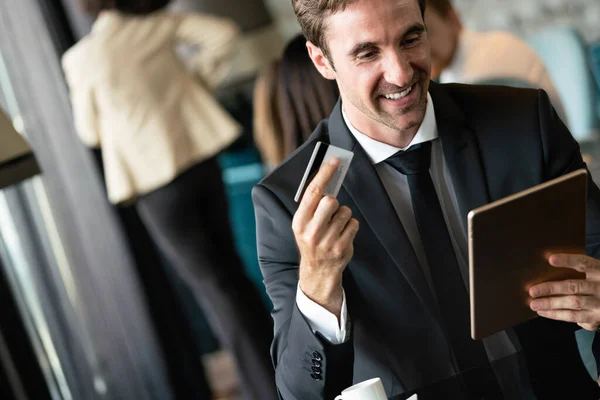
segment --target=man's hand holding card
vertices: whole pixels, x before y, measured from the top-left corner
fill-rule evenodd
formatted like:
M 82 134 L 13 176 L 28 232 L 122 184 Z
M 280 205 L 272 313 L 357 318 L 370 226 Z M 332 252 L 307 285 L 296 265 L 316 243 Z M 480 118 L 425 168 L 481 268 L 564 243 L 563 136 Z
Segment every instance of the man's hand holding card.
M 352 158 L 352 152 L 319 142 L 316 146 L 296 196 L 296 201 L 301 200 L 293 219 L 292 226 L 301 257 L 299 269 L 299 281 L 302 292 L 309 298 L 335 315 L 339 318 L 343 301 L 342 274 L 353 254 L 353 242 L 359 228 L 359 222 L 353 218 L 350 208 L 340 205 L 334 196 L 338 193 Z

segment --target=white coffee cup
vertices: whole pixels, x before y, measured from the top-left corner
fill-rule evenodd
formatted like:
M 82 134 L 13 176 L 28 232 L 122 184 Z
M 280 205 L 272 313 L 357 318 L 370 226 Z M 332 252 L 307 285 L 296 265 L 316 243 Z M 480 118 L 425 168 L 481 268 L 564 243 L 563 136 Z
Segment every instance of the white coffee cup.
M 388 400 L 384 390 L 382 382 L 380 378 L 373 378 L 354 385 L 342 391 L 341 395 L 338 395 L 334 400 Z

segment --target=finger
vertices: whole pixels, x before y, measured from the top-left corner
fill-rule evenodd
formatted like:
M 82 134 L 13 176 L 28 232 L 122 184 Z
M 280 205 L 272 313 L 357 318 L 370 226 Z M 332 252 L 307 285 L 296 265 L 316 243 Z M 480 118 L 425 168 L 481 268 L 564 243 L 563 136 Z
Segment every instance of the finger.
M 330 222 L 333 217 L 340 209 L 338 201 L 334 197 L 326 196 L 321 199 L 310 223 L 318 225 L 321 229 L 325 230 L 328 226 Z
M 549 257 L 549 262 L 551 266 L 562 268 L 568 268 L 576 270 L 583 273 L 595 271 L 600 271 L 600 262 L 597 260 L 588 256 L 580 254 L 554 254 Z
M 566 310 L 590 310 L 597 308 L 600 302 L 596 297 L 589 296 L 570 295 L 572 296 L 567 296 L 547 297 L 534 300 L 530 303 L 530 307 L 533 311 L 546 310 L 557 310 L 561 309 Z
M 329 244 L 333 243 L 339 239 L 348 222 L 352 217 L 352 212 L 350 208 L 344 206 L 339 208 L 332 218 L 326 233 L 323 239 L 324 242 Z
M 578 323 L 578 325 L 584 329 L 589 331 L 596 332 L 600 326 L 599 324 L 595 323 L 591 324 L 583 323 Z
M 297 232 L 300 240 L 312 246 L 319 246 L 323 238 L 326 234 L 331 220 L 333 216 L 339 208 L 339 204 L 335 198 L 328 196 L 322 198 L 311 220 L 308 221 L 301 232 Z
M 569 322 L 579 323 L 586 324 L 594 324 L 594 319 L 592 311 L 557 310 L 541 310 L 536 313 L 542 317 L 554 320 Z
M 344 243 L 348 243 L 353 242 L 354 239 L 359 229 L 359 222 L 355 218 L 351 218 L 348 222 L 345 227 L 340 236 L 340 240 Z
M 324 191 L 328 183 L 334 175 L 340 161 L 334 157 L 320 167 L 319 171 L 312 180 L 306 190 L 301 200 L 297 210 L 294 216 L 293 227 L 295 231 L 306 225 L 312 218 L 323 196 Z
M 533 286 L 529 289 L 529 293 L 532 298 L 537 298 L 549 296 L 572 295 L 590 295 L 597 294 L 600 290 L 600 283 L 595 281 L 585 280 L 586 279 L 578 280 L 573 279 L 563 281 L 547 282 L 541 283 Z

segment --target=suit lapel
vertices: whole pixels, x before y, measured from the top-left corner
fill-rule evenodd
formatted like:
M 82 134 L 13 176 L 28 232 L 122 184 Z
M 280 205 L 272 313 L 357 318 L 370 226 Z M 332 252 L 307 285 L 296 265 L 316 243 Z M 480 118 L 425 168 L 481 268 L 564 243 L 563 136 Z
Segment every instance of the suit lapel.
M 331 144 L 352 151 L 354 156 L 348 172 L 343 183 L 343 187 L 360 212 L 371 229 L 421 300 L 429 309 L 434 316 L 439 316 L 439 312 L 433 295 L 412 246 L 382 183 L 374 167 L 362 148 L 356 141 L 343 120 L 341 109 L 341 102 L 338 103 L 329 120 L 329 132 Z
M 378 175 L 363 149 L 356 141 L 343 120 L 341 109 L 341 102 L 338 102 L 329 120 L 329 132 L 331 144 L 352 151 L 354 156 L 343 186 L 373 232 L 419 297 L 427 305 L 433 316 L 439 316 L 438 308 L 431 290 L 405 231 Z M 467 216 L 470 211 L 491 202 L 481 156 L 475 134 L 466 123 L 465 115 L 443 86 L 431 82 L 430 92 L 434 105 L 438 130 L 446 163 L 452 179 L 452 183 L 457 197 L 461 218 L 466 235 Z
M 450 96 L 444 86 L 439 85 L 432 82 L 430 86 L 430 93 L 434 104 L 437 126 L 443 149 L 444 156 L 452 179 L 452 183 L 458 199 L 461 219 L 466 234 L 467 217 L 469 212 L 474 209 L 490 202 L 490 197 L 480 152 L 475 134 L 466 124 L 464 113 Z

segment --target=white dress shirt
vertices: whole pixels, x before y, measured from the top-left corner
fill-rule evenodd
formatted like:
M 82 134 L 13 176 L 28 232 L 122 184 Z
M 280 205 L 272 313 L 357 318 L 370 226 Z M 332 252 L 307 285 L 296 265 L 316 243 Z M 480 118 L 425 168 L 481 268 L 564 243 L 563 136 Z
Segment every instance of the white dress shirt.
M 438 134 L 433 103 L 428 94 L 428 103 L 423 122 L 414 138 L 406 148 L 402 149 L 377 141 L 361 133 L 354 128 L 343 111 L 344 120 L 350 131 L 362 147 L 375 168 L 415 251 L 416 255 L 433 290 L 431 276 L 415 218 L 407 178 L 402 174 L 384 162 L 388 158 L 399 151 L 404 150 L 423 142 L 432 141 L 432 152 L 430 172 L 440 203 L 463 277 L 466 283 L 468 275 L 467 259 L 467 242 L 464 228 L 461 223 L 458 203 L 452 183 L 450 174 L 446 164 Z M 299 309 L 305 317 L 313 330 L 319 332 L 333 344 L 343 343 L 348 337 L 347 326 L 347 308 L 344 294 L 340 321 L 331 313 L 309 299 L 298 286 L 296 301 Z
M 531 87 L 544 89 L 548 94 L 554 107 L 562 121 L 568 124 L 567 118 L 559 95 L 541 58 L 526 42 L 514 35 L 504 31 L 479 32 L 463 29 L 460 35 L 457 50 L 452 63 L 440 74 L 439 83 L 458 83 L 475 84 L 492 80 L 503 79 L 513 79 L 526 84 Z

